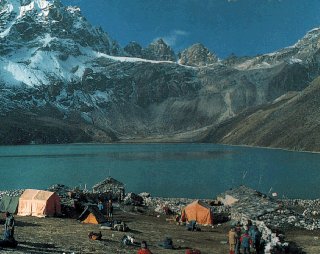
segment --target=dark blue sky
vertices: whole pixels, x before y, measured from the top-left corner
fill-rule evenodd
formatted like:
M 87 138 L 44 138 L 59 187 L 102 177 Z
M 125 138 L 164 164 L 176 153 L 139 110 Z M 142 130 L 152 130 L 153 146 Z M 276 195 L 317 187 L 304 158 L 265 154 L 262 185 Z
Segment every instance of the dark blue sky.
M 131 41 L 135 41 L 145 47 L 154 40 L 161 37 L 174 49 L 176 53 L 198 42 L 202 43 L 219 57 L 224 58 L 233 53 L 239 56 L 268 53 L 293 44 L 299 39 L 304 36 L 307 31 L 320 26 L 320 0 L 315 0 L 61 0 L 66 5 L 74 5 L 80 7 L 83 15 L 95 26 L 100 26 L 123 47 Z

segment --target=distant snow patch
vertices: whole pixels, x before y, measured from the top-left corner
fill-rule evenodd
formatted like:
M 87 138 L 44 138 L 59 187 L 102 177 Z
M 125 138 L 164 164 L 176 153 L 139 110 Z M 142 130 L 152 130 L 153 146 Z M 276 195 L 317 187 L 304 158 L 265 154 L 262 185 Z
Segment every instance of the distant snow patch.
M 68 12 L 73 13 L 79 13 L 81 11 L 79 7 L 75 6 L 68 6 L 67 9 Z
M 100 102 L 106 102 L 110 101 L 110 98 L 112 94 L 111 90 L 110 92 L 104 91 L 96 90 L 92 96 L 94 98 L 92 99 L 99 103 Z
M 304 62 L 300 59 L 296 58 L 293 57 L 289 59 L 289 63 L 291 64 Z
M 45 47 L 48 46 L 49 43 L 55 38 L 57 37 L 51 37 L 51 34 L 47 33 L 43 39 L 41 41 L 43 42 L 43 46 Z
M 114 60 L 114 61 L 127 62 L 140 62 L 157 63 L 155 64 L 162 63 L 174 63 L 176 62 L 170 61 L 160 61 L 144 59 L 140 58 L 128 57 L 123 57 L 113 56 L 98 52 L 96 52 L 96 57 L 103 57 Z

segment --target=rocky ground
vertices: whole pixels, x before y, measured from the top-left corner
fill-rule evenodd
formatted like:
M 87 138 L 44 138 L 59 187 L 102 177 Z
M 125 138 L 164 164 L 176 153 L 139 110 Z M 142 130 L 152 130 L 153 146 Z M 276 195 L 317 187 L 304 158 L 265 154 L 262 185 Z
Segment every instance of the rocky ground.
M 66 214 L 71 211 L 64 208 L 64 218 L 47 218 L 25 217 L 16 216 L 16 227 L 15 236 L 20 245 L 15 249 L 0 249 L 0 253 L 113 253 L 136 253 L 138 246 L 125 246 L 121 244 L 121 240 L 125 235 L 134 237 L 138 243 L 145 239 L 154 253 L 185 253 L 187 248 L 195 248 L 201 250 L 201 253 L 228 253 L 228 248 L 226 236 L 230 228 L 237 221 L 241 221 L 244 225 L 249 218 L 258 226 L 267 242 L 265 253 L 290 253 L 294 254 L 317 253 L 320 248 L 320 227 L 319 212 L 320 204 L 319 200 L 278 200 L 241 185 L 240 187 L 228 190 L 218 196 L 216 201 L 203 200 L 209 204 L 216 204 L 212 208 L 214 212 L 215 226 L 201 226 L 201 232 L 191 232 L 186 230 L 186 226 L 177 225 L 170 213 L 177 213 L 186 205 L 194 200 L 179 198 L 162 198 L 152 197 L 147 193 L 141 193 L 137 195 L 133 193 L 128 193 L 121 205 L 115 203 L 115 212 L 114 219 L 124 221 L 128 226 L 130 230 L 125 232 L 121 232 L 108 229 L 100 229 L 99 225 L 82 224 L 75 219 L 77 213 Z M 49 187 L 59 194 L 64 207 L 70 207 L 74 204 L 72 198 L 67 195 L 68 187 L 61 185 Z M 158 246 L 159 242 L 167 236 L 171 237 L 175 246 L 175 250 L 165 250 Z M 216 206 L 218 201 L 227 195 L 239 200 L 231 205 Z M 101 230 L 102 236 L 102 241 L 91 241 L 87 235 L 92 231 L 97 233 Z M 0 191 L 0 199 L 4 194 L 8 195 L 19 196 L 24 190 Z M 217 221 L 218 215 L 227 222 Z M 92 193 L 82 194 L 92 199 Z M 4 220 L 0 216 L 0 223 L 4 224 Z
M 74 219 L 54 218 L 20 217 L 16 215 L 16 240 L 20 243 L 16 249 L 0 249 L 1 253 L 29 253 L 33 254 L 40 253 L 46 254 L 59 253 L 136 253 L 138 248 L 134 246 L 125 246 L 121 245 L 121 240 L 124 235 L 134 236 L 137 242 L 144 240 L 148 242 L 149 246 L 153 253 L 171 253 L 173 254 L 184 253 L 188 247 L 200 249 L 202 254 L 217 254 L 228 253 L 228 246 L 226 240 L 226 235 L 230 227 L 230 222 L 217 225 L 213 227 L 202 227 L 200 232 L 195 232 L 187 231 L 185 226 L 177 225 L 167 220 L 171 217 L 163 215 L 145 215 L 138 212 L 130 211 L 124 211 L 117 207 L 115 208 L 115 218 L 126 222 L 130 229 L 128 232 L 121 232 L 104 229 L 103 231 L 98 225 L 83 224 Z M 286 232 L 286 240 L 290 242 L 296 242 L 296 247 L 285 253 L 301 253 L 316 254 L 320 248 L 320 230 L 310 231 L 302 229 L 288 229 Z M 158 243 L 168 235 L 172 238 L 175 248 L 174 250 L 166 250 L 159 247 Z M 88 238 L 88 233 L 92 231 L 97 232 L 102 231 L 102 241 L 93 241 Z
M 149 246 L 153 253 L 185 253 L 185 250 L 189 247 L 200 249 L 204 253 L 227 253 L 228 247 L 226 243 L 226 234 L 229 228 L 228 224 L 211 227 L 203 227 L 201 232 L 195 232 L 187 231 L 185 226 L 181 226 L 168 221 L 169 217 L 164 215 L 157 216 L 153 215 L 144 215 L 137 212 L 123 211 L 116 207 L 114 218 L 124 220 L 131 229 L 127 232 L 120 232 L 106 229 L 102 230 L 98 225 L 83 224 L 74 219 L 23 217 L 16 216 L 16 240 L 20 243 L 16 249 L 1 249 L 0 253 L 45 253 L 43 254 L 55 253 L 137 253 L 138 246 L 125 246 L 121 245 L 121 240 L 124 235 L 134 236 L 137 242 L 144 240 L 148 242 Z M 158 247 L 158 243 L 168 235 L 172 238 L 175 248 L 174 250 L 166 250 Z M 93 241 L 88 238 L 88 233 L 92 231 L 97 232 L 102 231 L 102 241 Z

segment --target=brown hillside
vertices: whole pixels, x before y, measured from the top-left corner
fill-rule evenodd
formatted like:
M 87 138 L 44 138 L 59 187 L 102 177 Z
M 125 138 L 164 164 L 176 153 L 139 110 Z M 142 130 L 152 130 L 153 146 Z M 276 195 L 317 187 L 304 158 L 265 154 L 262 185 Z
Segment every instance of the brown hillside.
M 242 145 L 246 145 L 283 148 L 295 150 L 316 151 L 320 151 L 320 94 L 320 78 L 316 78 L 303 92 L 289 93 L 280 97 L 271 104 L 257 108 L 254 110 L 244 112 L 235 118 L 223 123 L 217 127 L 213 128 L 203 141 L 208 142 Z

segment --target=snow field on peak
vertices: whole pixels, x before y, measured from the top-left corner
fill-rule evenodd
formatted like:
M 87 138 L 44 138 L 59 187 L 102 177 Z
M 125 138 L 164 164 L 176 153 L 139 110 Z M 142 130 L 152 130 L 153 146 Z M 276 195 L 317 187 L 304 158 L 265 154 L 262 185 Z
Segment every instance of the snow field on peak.
M 16 1 L 12 1 L 8 4 L 4 6 L 7 7 L 3 9 L 0 13 L 0 17 L 5 14 L 8 13 L 6 14 L 16 13 L 16 15 L 19 11 L 19 7 L 20 5 L 17 0 Z M 10 31 L 12 26 L 15 22 L 15 19 L 12 20 L 3 31 L 0 30 L 0 38 L 3 38 L 8 35 Z
M 22 17 L 28 12 L 33 10 L 36 9 L 39 16 L 45 15 L 43 16 L 48 16 L 49 12 L 49 8 L 50 4 L 45 0 L 33 0 L 35 1 L 31 1 L 30 4 L 26 5 L 20 7 L 20 12 L 16 19 L 18 19 Z
M 10 0 L 4 7 L 0 12 L 0 17 L 5 14 L 14 13 L 15 13 L 15 17 L 7 26 L 2 32 L 0 29 L 0 37 L 3 38 L 8 35 L 10 31 L 12 26 L 17 20 L 22 18 L 25 14 L 33 10 L 37 10 L 38 16 L 44 16 L 44 17 L 48 16 L 49 12 L 49 8 L 52 4 L 50 3 L 46 0 L 36 0 L 32 1 L 27 5 L 22 5 L 20 4 L 20 0 Z
M 23 83 L 29 86 L 33 86 L 41 84 L 39 83 L 47 82 L 46 77 L 42 71 L 28 68 L 26 65 L 19 63 L 14 62 L 7 59 L 1 58 L 0 61 L 1 70 L 0 79 L 4 82 L 6 86 L 18 86 L 23 84 Z

